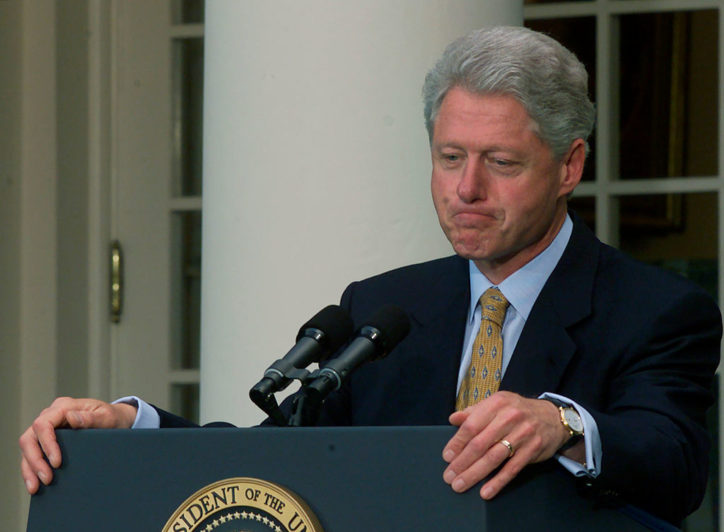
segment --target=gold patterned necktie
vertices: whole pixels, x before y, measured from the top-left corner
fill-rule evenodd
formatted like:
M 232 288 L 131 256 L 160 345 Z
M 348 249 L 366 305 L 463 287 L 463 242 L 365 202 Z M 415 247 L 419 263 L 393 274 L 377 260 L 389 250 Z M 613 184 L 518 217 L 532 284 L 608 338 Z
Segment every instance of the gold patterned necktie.
M 456 403 L 456 410 L 461 410 L 486 398 L 498 390 L 502 375 L 502 357 L 503 349 L 501 332 L 506 312 L 509 304 L 498 288 L 492 286 L 480 297 L 481 311 L 481 321 L 480 328 L 473 344 L 470 364 L 461 384 Z

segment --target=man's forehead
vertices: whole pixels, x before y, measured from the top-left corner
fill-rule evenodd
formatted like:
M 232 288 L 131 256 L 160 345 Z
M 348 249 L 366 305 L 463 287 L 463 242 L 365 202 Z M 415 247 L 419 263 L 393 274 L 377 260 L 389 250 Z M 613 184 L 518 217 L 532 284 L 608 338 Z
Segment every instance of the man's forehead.
M 449 91 L 444 98 L 434 122 L 432 142 L 434 146 L 452 145 L 476 139 L 483 141 L 493 140 L 497 137 L 507 137 L 525 134 L 531 132 L 537 135 L 537 126 L 521 103 L 512 96 L 503 94 L 476 94 L 461 88 L 455 87 Z

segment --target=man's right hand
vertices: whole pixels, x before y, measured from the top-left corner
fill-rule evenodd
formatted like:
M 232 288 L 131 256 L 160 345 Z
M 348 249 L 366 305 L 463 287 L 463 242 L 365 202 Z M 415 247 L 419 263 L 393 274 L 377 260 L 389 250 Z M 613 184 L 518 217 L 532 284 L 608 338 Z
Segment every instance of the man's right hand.
M 56 428 L 129 428 L 133 425 L 136 415 L 136 408 L 128 404 L 111 404 L 93 399 L 78 399 L 62 397 L 56 399 L 49 407 L 42 411 L 29 428 L 20 436 L 19 441 L 22 455 L 21 464 L 21 471 L 27 490 L 31 494 L 37 492 L 41 482 L 47 486 L 52 481 L 54 468 L 60 467 L 62 461 L 61 454 L 55 435 Z

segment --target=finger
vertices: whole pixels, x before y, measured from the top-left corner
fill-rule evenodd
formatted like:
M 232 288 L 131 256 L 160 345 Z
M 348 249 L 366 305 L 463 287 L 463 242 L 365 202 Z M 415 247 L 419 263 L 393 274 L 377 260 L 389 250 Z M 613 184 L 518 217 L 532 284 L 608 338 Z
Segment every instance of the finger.
M 481 433 L 489 424 L 493 418 L 493 413 L 486 407 L 485 400 L 464 410 L 456 413 L 450 416 L 451 422 L 459 422 L 459 428 L 443 449 L 443 459 L 449 463 L 456 459 L 467 447 L 469 443 Z
M 56 468 L 60 467 L 62 461 L 60 448 L 57 442 L 55 431 L 56 425 L 44 418 L 39 417 L 32 425 L 32 429 L 39 445 L 43 453 L 53 467 Z M 31 461 L 31 465 L 36 466 L 36 463 Z
M 25 458 L 21 458 L 21 474 L 24 480 L 26 488 L 29 494 L 34 495 L 32 494 L 36 493 L 39 487 L 39 482 L 38 478 L 35 473 L 30 466 Z
M 61 397 L 54 400 L 50 407 L 43 410 L 33 423 L 31 427 L 40 446 L 53 467 L 60 467 L 62 459 L 60 449 L 57 443 L 55 432 L 57 428 L 72 426 L 68 416 L 69 407 L 81 403 L 81 401 L 65 397 Z
M 489 425 L 501 415 L 511 403 L 521 399 L 518 395 L 503 391 L 499 391 L 487 398 L 461 411 L 452 413 L 449 417 L 450 423 L 459 427 L 458 431 L 448 443 L 443 451 L 443 458 L 450 463 L 481 430 Z M 510 424 L 513 420 L 508 416 L 504 421 Z
M 487 477 L 509 458 L 509 452 L 507 447 L 495 442 L 489 449 L 476 460 L 467 467 L 456 472 L 451 468 L 446 472 L 444 478 L 451 486 L 454 491 L 459 492 L 465 491 Z
M 456 452 L 454 457 L 449 463 L 446 473 L 447 477 L 451 477 L 448 471 L 453 471 L 456 476 L 470 467 L 476 462 L 486 455 L 498 440 L 497 431 L 491 427 L 487 427 L 467 442 L 462 450 Z M 448 452 L 447 456 L 450 457 L 452 453 Z
M 464 491 L 488 476 L 513 455 L 518 446 L 526 445 L 532 440 L 539 440 L 530 426 L 525 424 L 514 427 L 519 416 L 514 412 L 508 411 L 498 413 L 487 426 L 468 442 L 464 449 L 452 460 L 443 475 L 444 480 L 458 491 Z M 513 449 L 513 454 L 507 445 L 502 443 L 503 438 L 512 443 Z M 474 421 L 471 417 L 461 428 L 469 423 L 473 425 Z
M 93 420 L 98 417 L 99 420 L 103 420 L 102 416 L 96 416 L 94 411 L 71 410 L 66 413 L 66 418 L 69 426 L 74 429 L 93 428 L 91 427 L 104 428 Z
M 459 427 L 461 425 L 467 420 L 471 413 L 473 407 L 468 407 L 461 411 L 456 411 L 452 413 L 449 417 L 449 421 L 451 425 Z
M 21 437 L 19 441 L 22 453 L 21 471 L 26 482 L 29 480 L 33 486 L 37 486 L 37 478 L 46 485 L 51 482 L 53 476 L 51 467 L 47 463 L 33 431 L 30 427 Z M 26 469 L 22 469 L 24 463 Z
M 495 497 L 505 486 L 511 482 L 530 461 L 522 452 L 521 454 L 509 459 L 499 471 L 481 487 L 480 495 L 484 500 L 489 500 Z
M 135 420 L 135 408 L 125 404 L 113 405 L 100 402 L 89 410 L 77 410 L 69 411 L 67 416 L 70 423 L 71 427 L 80 429 L 85 428 L 128 428 L 132 422 L 129 424 L 125 419 L 123 409 L 128 408 L 133 409 L 134 415 L 130 418 Z
M 496 415 L 491 418 L 490 413 L 485 412 L 480 419 L 477 413 L 472 413 L 459 429 L 457 434 L 452 438 L 445 450 L 444 458 L 449 458 L 449 469 L 457 475 L 469 468 L 482 457 L 503 438 L 510 434 L 510 428 L 503 417 Z M 446 471 L 448 479 L 451 474 Z M 463 448 L 459 446 L 464 442 Z
M 544 438 L 530 425 L 520 425 L 505 438 L 510 444 L 513 449 L 512 455 L 509 448 L 500 439 L 495 447 L 500 447 L 506 454 L 505 458 L 500 463 L 504 465 L 481 487 L 481 497 L 488 500 L 494 497 L 511 481 L 515 478 L 526 465 L 548 457 L 545 452 Z M 473 467 L 467 472 L 475 478 L 481 473 Z M 484 479 L 495 470 L 482 471 Z

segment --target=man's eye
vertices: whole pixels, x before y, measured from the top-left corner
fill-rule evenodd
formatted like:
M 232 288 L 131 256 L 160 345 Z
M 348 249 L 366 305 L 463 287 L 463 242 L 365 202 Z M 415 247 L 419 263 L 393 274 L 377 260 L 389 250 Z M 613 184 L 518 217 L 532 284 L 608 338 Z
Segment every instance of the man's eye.
M 514 172 L 518 168 L 520 164 L 518 161 L 509 159 L 490 157 L 488 161 L 489 168 L 502 172 Z
M 444 155 L 443 156 L 444 160 L 448 161 L 449 162 L 456 162 L 460 159 L 458 155 L 450 154 L 446 154 Z

